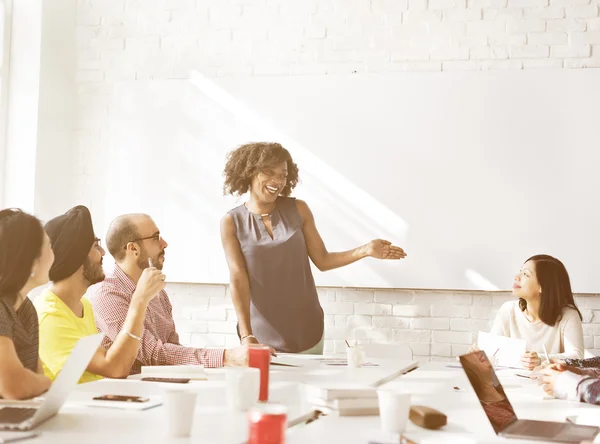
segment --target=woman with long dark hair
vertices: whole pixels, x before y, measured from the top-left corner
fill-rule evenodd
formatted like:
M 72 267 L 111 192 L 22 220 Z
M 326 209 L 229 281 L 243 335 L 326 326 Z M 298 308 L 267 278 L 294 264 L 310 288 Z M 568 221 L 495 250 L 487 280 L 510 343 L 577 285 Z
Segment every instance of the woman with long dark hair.
M 499 309 L 491 333 L 514 338 L 525 339 L 528 352 L 522 357 L 521 362 L 525 368 L 532 369 L 540 365 L 545 346 L 551 360 L 570 358 L 582 358 L 584 351 L 582 321 L 582 316 L 575 303 L 567 270 L 561 261 L 549 255 L 535 255 L 528 259 L 514 278 L 513 295 L 517 296 L 519 300 L 507 302 Z
M 14 209 L 5 209 L 0 212 L 0 397 L 7 399 L 25 399 L 40 395 L 50 387 L 51 381 L 44 375 L 39 358 L 39 332 L 37 312 L 27 295 L 31 290 L 49 281 L 49 271 L 54 259 L 49 239 L 38 219 L 20 210 Z

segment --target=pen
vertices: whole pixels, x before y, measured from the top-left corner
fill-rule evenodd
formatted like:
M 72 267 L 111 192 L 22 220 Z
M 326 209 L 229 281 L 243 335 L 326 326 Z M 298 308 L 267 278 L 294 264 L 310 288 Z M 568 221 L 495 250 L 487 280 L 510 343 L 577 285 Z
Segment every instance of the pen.
M 550 363 L 550 361 L 547 351 L 545 344 L 544 343 L 543 348 L 544 352 L 546 361 L 549 363 Z

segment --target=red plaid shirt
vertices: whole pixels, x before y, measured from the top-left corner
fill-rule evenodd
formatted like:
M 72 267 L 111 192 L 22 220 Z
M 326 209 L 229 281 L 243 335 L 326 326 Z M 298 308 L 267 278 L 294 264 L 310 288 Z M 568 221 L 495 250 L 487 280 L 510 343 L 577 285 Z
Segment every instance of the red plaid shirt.
M 172 307 L 166 291 L 162 290 L 159 294 L 150 301 L 146 311 L 141 346 L 136 359 L 129 374 L 141 373 L 141 366 L 172 365 L 203 365 L 208 368 L 223 367 L 223 361 L 224 349 L 202 349 L 183 346 L 179 343 L 179 338 L 172 315 Z M 108 349 L 124 325 L 131 299 L 136 287 L 134 283 L 119 266 L 115 265 L 113 272 L 105 277 L 104 281 L 91 287 L 87 293 L 93 307 L 97 328 L 106 335 L 102 344 L 104 348 Z

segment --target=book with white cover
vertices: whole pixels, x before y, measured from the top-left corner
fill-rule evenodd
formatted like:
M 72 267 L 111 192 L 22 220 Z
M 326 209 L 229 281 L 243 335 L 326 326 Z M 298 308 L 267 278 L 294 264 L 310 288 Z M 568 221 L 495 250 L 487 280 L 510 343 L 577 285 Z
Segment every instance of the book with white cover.
M 85 403 L 86 406 L 95 407 L 118 409 L 129 410 L 147 410 L 151 408 L 159 406 L 163 404 L 161 397 L 155 396 L 151 396 L 148 401 L 144 402 L 111 401 L 97 400 L 92 400 Z
M 308 399 L 321 399 L 325 401 L 332 401 L 337 399 L 348 398 L 356 399 L 357 398 L 377 398 L 377 392 L 375 388 L 360 384 L 327 382 L 321 385 L 319 384 L 305 384 L 305 392 Z
M 345 398 L 328 401 L 319 398 L 310 400 L 308 401 L 317 406 L 326 407 L 335 410 L 369 409 L 378 409 L 379 403 L 377 396 L 370 398 Z
M 149 377 L 170 378 L 184 378 L 192 380 L 207 380 L 206 374 L 202 365 L 174 365 L 170 366 L 142 366 L 141 371 L 141 378 Z

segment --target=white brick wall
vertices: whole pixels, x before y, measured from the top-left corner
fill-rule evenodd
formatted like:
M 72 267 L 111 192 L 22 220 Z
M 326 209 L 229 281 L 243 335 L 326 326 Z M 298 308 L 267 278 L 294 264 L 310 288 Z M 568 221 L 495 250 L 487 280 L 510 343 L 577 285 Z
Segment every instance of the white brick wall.
M 465 352 L 476 339 L 477 331 L 489 331 L 497 310 L 505 301 L 515 299 L 509 292 L 467 292 L 412 290 L 388 290 L 319 288 L 319 296 L 325 312 L 325 352 L 344 352 L 344 339 L 354 338 L 366 341 L 397 341 L 410 345 L 416 358 L 422 360 L 446 360 Z M 173 303 L 175 320 L 183 343 L 198 346 L 234 346 L 239 344 L 235 330 L 236 316 L 226 286 L 169 283 L 167 289 Z M 579 295 L 575 298 L 583 316 L 585 347 L 593 353 L 600 353 L 600 309 L 600 295 Z
M 113 83 L 120 80 L 143 79 L 166 79 L 186 77 L 192 68 L 210 77 L 237 75 L 287 75 L 414 71 L 433 71 L 571 68 L 600 67 L 600 0 L 232 0 L 79 0 L 77 26 L 77 119 L 75 123 L 75 167 L 77 202 L 100 208 L 102 196 L 96 185 L 105 171 L 103 150 L 107 144 L 107 117 Z

